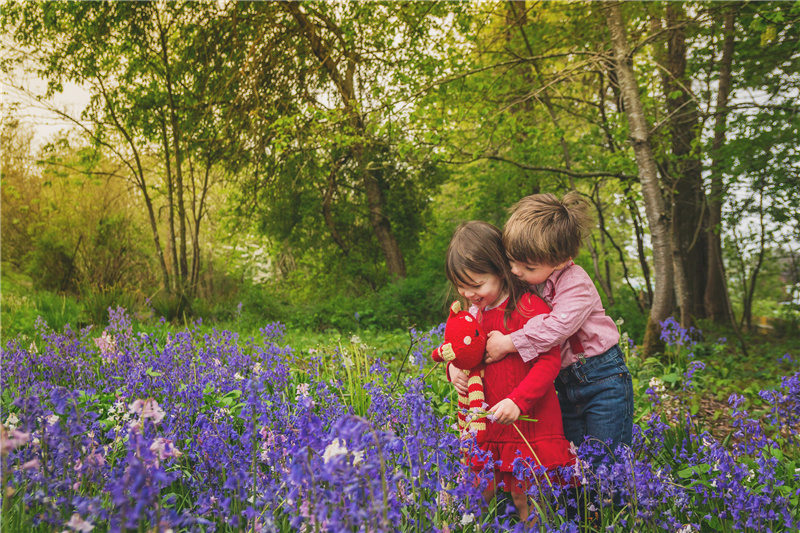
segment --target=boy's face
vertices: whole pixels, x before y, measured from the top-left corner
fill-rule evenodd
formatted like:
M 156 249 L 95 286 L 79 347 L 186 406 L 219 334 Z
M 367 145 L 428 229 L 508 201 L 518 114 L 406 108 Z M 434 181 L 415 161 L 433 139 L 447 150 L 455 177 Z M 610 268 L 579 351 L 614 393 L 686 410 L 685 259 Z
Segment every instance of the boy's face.
M 543 264 L 522 262 L 510 260 L 510 265 L 512 273 L 529 285 L 537 285 L 545 282 L 550 275 L 556 270 L 563 268 L 569 264 L 569 261 L 554 266 Z

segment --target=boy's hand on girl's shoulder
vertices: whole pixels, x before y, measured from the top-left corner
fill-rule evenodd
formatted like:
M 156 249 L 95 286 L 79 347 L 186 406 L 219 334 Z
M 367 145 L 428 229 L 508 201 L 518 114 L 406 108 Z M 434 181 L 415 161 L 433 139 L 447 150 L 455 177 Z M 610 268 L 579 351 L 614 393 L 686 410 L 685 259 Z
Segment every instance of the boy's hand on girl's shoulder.
M 503 334 L 498 331 L 490 331 L 487 336 L 487 342 L 486 353 L 483 361 L 487 364 L 496 362 L 502 360 L 507 354 L 515 352 L 516 348 L 513 343 L 510 335 Z
M 501 424 L 510 424 L 516 422 L 521 414 L 520 408 L 515 404 L 513 400 L 506 398 L 490 408 L 488 411 L 494 414 L 494 421 Z
M 460 395 L 464 396 L 468 396 L 468 378 L 465 372 L 459 369 L 452 365 L 448 365 L 448 369 L 449 375 L 450 380 L 457 390 Z

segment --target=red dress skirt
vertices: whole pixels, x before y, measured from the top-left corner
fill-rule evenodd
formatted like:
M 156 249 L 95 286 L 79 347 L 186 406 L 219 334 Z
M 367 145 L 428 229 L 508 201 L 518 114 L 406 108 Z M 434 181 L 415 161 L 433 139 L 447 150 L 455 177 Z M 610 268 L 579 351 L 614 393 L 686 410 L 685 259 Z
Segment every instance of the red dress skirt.
M 503 484 L 505 491 L 525 492 L 531 482 L 517 480 L 513 473 L 515 458 L 524 461 L 535 470 L 539 464 L 547 469 L 575 465 L 575 457 L 564 435 L 561 412 L 554 385 L 554 381 L 560 370 L 560 348 L 556 346 L 548 352 L 540 354 L 530 362 L 524 362 L 518 353 L 511 353 L 501 360 L 486 366 L 484 373 L 484 392 L 487 404 L 491 407 L 508 397 L 521 409 L 521 415 L 537 420 L 536 422 L 520 421 L 506 425 L 487 420 L 487 430 L 486 439 L 481 448 L 491 452 L 493 460 L 502 462 L 495 465 L 495 486 Z M 487 332 L 496 331 L 506 334 L 521 329 L 530 317 L 550 311 L 549 307 L 537 296 L 527 292 L 516 307 L 504 321 L 507 300 L 496 308 L 478 313 L 478 318 Z M 479 472 L 484 466 L 483 462 L 473 457 L 472 469 Z M 541 476 L 537 476 L 536 482 L 548 482 Z

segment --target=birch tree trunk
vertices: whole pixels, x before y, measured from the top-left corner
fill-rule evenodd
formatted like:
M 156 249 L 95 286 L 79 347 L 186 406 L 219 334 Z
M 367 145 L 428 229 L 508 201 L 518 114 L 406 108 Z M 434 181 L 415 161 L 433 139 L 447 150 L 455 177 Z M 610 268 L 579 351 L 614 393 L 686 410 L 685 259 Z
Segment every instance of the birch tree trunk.
M 670 237 L 670 224 L 658 179 L 658 172 L 650 142 L 650 133 L 639 95 L 639 89 L 633 70 L 631 54 L 621 10 L 620 3 L 607 4 L 605 11 L 607 24 L 611 35 L 617 76 L 629 126 L 631 142 L 634 150 L 651 237 L 655 278 L 655 288 L 643 346 L 644 353 L 649 356 L 656 351 L 660 344 L 660 323 L 672 314 L 674 303 L 674 272 L 672 260 L 672 247 Z

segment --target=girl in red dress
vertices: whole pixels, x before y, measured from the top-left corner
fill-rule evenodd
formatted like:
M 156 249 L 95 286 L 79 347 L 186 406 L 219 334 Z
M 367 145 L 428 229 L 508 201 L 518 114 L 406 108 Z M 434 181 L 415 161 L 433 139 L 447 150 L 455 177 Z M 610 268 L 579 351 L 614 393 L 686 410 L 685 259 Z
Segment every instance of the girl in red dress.
M 527 520 L 530 513 L 527 496 L 528 482 L 519 480 L 513 475 L 513 463 L 517 457 L 533 466 L 541 465 L 548 469 L 575 464 L 575 458 L 564 435 L 560 408 L 553 383 L 561 368 L 560 347 L 555 347 L 529 362 L 524 362 L 518 353 L 510 354 L 500 361 L 487 365 L 484 372 L 484 392 L 491 416 L 487 422 L 486 440 L 480 447 L 492 453 L 493 460 L 501 462 L 495 466 L 494 478 L 482 495 L 490 503 L 500 485 L 509 492 L 522 520 Z M 447 252 L 446 274 L 461 296 L 472 304 L 470 311 L 482 324 L 487 333 L 497 331 L 507 334 L 522 328 L 530 317 L 549 312 L 549 307 L 537 296 L 526 291 L 527 287 L 512 273 L 502 243 L 502 232 L 489 223 L 473 221 L 460 225 L 454 233 Z M 448 378 L 460 392 L 467 392 L 467 376 L 460 370 L 448 364 Z M 480 471 L 484 465 L 473 459 L 472 468 Z M 537 422 L 517 420 L 522 415 Z

